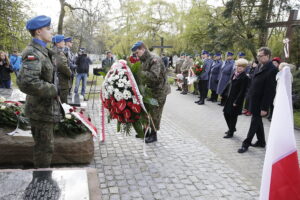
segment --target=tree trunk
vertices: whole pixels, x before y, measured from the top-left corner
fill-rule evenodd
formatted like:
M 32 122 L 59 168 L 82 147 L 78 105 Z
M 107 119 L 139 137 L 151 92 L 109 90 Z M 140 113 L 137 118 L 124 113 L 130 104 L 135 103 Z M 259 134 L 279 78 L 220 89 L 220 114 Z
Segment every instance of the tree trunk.
M 57 32 L 58 34 L 62 34 L 63 32 L 63 22 L 65 14 L 65 10 L 64 8 L 65 4 L 65 0 L 60 0 L 61 9 L 59 17 L 58 28 Z
M 260 9 L 259 26 L 260 31 L 259 29 L 260 34 L 259 35 L 259 47 L 261 47 L 266 46 L 267 42 L 268 30 L 267 24 L 266 26 L 268 16 L 269 8 L 269 0 L 262 0 L 261 3 Z

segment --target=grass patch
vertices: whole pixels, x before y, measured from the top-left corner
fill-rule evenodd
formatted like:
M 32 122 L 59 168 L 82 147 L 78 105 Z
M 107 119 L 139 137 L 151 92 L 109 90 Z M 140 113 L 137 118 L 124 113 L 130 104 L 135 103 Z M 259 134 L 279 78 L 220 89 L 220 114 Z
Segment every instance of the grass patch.
M 296 127 L 299 128 L 300 128 L 300 110 L 298 110 L 294 112 L 294 122 Z

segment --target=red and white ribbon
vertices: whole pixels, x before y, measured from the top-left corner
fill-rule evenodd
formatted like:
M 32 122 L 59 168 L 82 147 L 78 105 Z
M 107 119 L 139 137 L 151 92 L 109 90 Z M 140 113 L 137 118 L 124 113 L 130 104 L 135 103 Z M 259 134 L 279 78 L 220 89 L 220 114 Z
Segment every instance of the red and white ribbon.
M 290 42 L 288 38 L 285 38 L 283 41 L 284 45 L 284 49 L 285 57 L 288 58 L 289 58 L 289 42 Z

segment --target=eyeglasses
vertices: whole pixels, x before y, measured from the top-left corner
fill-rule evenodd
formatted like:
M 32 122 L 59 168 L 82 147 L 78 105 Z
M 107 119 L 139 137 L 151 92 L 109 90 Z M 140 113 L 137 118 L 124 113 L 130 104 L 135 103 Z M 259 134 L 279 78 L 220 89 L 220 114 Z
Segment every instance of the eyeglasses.
M 265 56 L 267 55 L 257 55 L 257 58 L 260 58 Z

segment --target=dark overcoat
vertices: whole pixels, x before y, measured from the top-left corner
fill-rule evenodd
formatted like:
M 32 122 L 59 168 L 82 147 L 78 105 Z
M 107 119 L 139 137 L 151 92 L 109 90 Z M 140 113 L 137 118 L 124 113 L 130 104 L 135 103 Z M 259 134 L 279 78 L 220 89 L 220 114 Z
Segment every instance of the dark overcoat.
M 240 115 L 242 112 L 243 105 L 247 89 L 249 83 L 249 79 L 245 72 L 243 72 L 235 79 L 233 79 L 234 75 L 233 74 L 230 81 L 227 85 L 225 90 L 224 91 L 228 97 L 227 101 L 225 103 L 224 110 L 223 108 L 224 113 L 226 113 L 232 115 Z M 236 104 L 236 106 L 233 106 L 233 104 Z
M 260 115 L 261 110 L 266 111 L 268 111 L 270 106 L 273 102 L 276 90 L 276 74 L 278 73 L 278 69 L 273 65 L 271 61 L 266 64 L 256 68 L 251 84 L 248 95 L 249 95 L 249 107 L 250 113 L 251 111 L 253 115 Z

